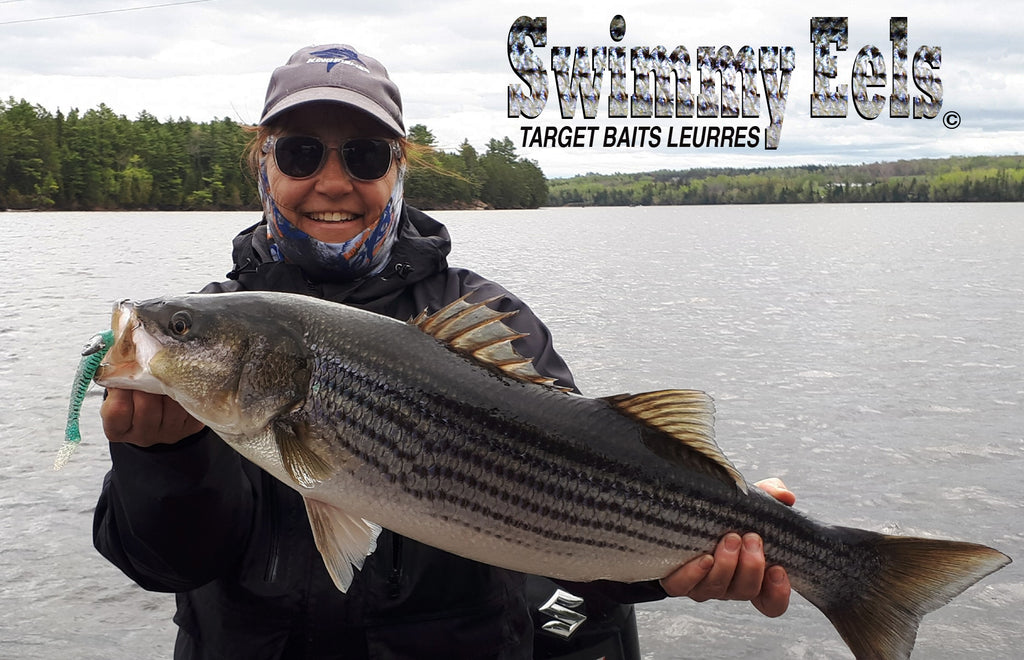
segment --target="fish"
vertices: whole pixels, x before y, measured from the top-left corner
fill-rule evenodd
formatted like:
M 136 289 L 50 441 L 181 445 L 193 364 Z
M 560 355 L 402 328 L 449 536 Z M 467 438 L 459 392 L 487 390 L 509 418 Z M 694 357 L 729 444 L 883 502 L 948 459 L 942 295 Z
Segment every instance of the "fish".
M 962 541 L 896 536 L 818 522 L 750 485 L 717 444 L 714 433 L 714 403 L 707 393 L 693 389 L 671 389 L 591 398 L 565 390 L 543 376 L 512 345 L 521 336 L 506 323 L 510 314 L 493 310 L 494 299 L 471 302 L 472 295 L 404 322 L 344 305 L 295 294 L 264 292 L 179 295 L 116 303 L 111 322 L 115 340 L 94 377 L 100 385 L 168 394 L 241 454 L 302 495 L 316 544 L 338 589 L 347 590 L 383 528 L 467 558 L 521 572 L 577 582 L 602 579 L 629 583 L 663 578 L 691 558 L 711 552 L 726 532 L 755 532 L 761 535 L 767 562 L 785 567 L 794 590 L 824 613 L 856 658 L 889 659 L 910 657 L 922 618 L 1012 560 L 997 549 Z

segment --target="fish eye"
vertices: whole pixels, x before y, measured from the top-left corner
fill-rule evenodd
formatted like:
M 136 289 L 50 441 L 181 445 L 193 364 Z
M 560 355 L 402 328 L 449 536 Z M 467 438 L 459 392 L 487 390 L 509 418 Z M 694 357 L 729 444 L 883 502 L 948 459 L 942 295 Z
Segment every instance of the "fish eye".
M 192 326 L 192 317 L 187 311 L 179 311 L 172 314 L 168 327 L 169 331 L 175 336 L 182 337 L 188 333 Z

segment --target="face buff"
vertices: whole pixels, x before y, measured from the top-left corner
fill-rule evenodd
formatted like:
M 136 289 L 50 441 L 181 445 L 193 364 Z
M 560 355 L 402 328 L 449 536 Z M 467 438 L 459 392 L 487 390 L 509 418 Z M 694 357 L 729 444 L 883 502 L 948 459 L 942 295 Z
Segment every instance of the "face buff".
M 347 281 L 379 274 L 387 264 L 396 236 L 403 198 L 404 166 L 399 165 L 399 172 L 388 203 L 376 223 L 348 241 L 341 243 L 326 243 L 311 236 L 293 225 L 281 212 L 270 193 L 265 156 L 260 163 L 259 191 L 268 225 L 268 238 L 273 259 L 297 264 L 313 279 L 319 281 Z

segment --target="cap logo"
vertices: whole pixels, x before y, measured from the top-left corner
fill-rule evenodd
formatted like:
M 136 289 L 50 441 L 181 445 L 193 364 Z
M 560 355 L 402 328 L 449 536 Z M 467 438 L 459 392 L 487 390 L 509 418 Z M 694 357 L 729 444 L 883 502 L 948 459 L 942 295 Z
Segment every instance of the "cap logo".
M 356 67 L 368 73 L 369 71 L 365 64 L 359 58 L 358 53 L 351 49 L 339 48 L 331 48 L 329 49 L 311 52 L 309 58 L 306 63 L 327 63 L 327 73 L 336 65 L 340 63 Z

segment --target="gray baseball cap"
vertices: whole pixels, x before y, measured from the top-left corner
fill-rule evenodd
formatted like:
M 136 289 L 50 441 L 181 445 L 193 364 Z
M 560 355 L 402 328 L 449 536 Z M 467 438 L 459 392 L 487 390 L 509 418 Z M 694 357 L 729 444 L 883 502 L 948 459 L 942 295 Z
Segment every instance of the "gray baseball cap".
M 344 44 L 330 44 L 303 48 L 291 56 L 286 64 L 277 68 L 271 76 L 260 124 L 263 125 L 282 113 L 304 103 L 319 102 L 335 102 L 345 104 L 368 114 L 399 136 L 405 136 L 401 97 L 397 86 L 391 81 L 385 68 L 379 61 L 356 51 L 354 47 Z

